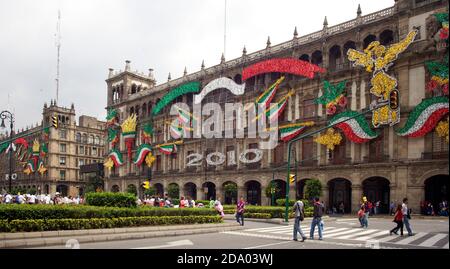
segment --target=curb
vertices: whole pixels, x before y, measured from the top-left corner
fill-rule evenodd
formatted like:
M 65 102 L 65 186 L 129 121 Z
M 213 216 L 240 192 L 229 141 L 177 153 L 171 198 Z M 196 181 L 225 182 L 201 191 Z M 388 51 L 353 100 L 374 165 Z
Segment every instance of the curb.
M 51 246 L 60 245 L 65 246 L 68 240 L 74 239 L 81 243 L 99 242 L 123 240 L 151 238 L 159 237 L 174 236 L 198 234 L 211 233 L 230 231 L 244 229 L 240 225 L 232 223 L 223 223 L 219 224 L 201 224 L 196 227 L 192 225 L 182 225 L 162 227 L 144 227 L 122 228 L 91 230 L 58 231 L 46 232 L 34 232 L 17 234 L 17 236 L 12 239 L 0 240 L 0 248 L 23 248 L 30 247 Z M 61 232 L 73 232 L 72 234 L 66 233 L 62 236 Z

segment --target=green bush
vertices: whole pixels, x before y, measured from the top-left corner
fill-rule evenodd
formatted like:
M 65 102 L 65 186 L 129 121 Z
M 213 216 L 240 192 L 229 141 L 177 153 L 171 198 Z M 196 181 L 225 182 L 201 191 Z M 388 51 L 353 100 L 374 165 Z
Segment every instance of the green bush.
M 147 206 L 132 208 L 120 207 L 102 207 L 78 205 L 24 205 L 12 204 L 10 205 L 0 205 L 0 220 L 9 220 L 42 219 L 72 219 L 95 218 L 107 218 L 130 217 L 153 216 L 197 216 L 218 215 L 214 209 L 204 208 L 170 208 L 148 207 Z
M 277 205 L 280 206 L 285 206 L 285 203 L 286 199 L 277 199 L 276 202 Z M 296 200 L 289 200 L 289 206 L 293 206 L 295 204 Z
M 63 230 L 97 229 L 127 227 L 147 226 L 166 225 L 206 223 L 219 223 L 223 221 L 220 216 L 152 216 L 148 217 L 137 217 L 115 218 L 101 218 L 79 219 L 38 219 L 16 220 L 9 222 L 5 220 L 0 220 L 0 232 L 23 232 L 40 231 Z
M 179 205 L 180 201 L 180 199 L 171 199 L 171 203 L 174 205 Z
M 196 200 L 195 203 L 196 201 L 196 205 L 200 203 L 201 203 L 206 206 L 209 206 L 210 200 Z
M 305 189 L 304 194 L 305 192 L 305 198 L 310 199 L 310 200 L 316 197 L 320 197 L 322 194 L 322 187 L 321 182 L 317 179 L 310 179 L 312 180 L 307 180 L 305 184 Z
M 271 214 L 265 213 L 244 213 L 244 217 L 247 218 L 265 219 L 269 219 L 271 218 Z
M 170 198 L 177 198 L 177 200 L 180 196 L 180 190 L 178 185 L 174 183 L 170 183 L 172 184 L 169 184 L 167 189 L 167 193 Z
M 128 193 L 98 192 L 93 193 L 87 193 L 85 197 L 86 204 L 96 206 L 122 207 L 136 207 L 136 197 L 134 194 Z

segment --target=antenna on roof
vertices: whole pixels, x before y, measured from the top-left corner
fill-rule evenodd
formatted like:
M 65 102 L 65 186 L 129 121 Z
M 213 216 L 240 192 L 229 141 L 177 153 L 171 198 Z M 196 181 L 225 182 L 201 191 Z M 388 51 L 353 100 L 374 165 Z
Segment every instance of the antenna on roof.
M 61 24 L 61 14 L 59 9 L 58 12 L 58 18 L 55 36 L 55 44 L 57 48 L 57 64 L 56 83 L 56 103 L 58 103 L 59 95 L 59 90 L 60 70 L 60 56 L 61 38 L 61 34 L 60 30 Z

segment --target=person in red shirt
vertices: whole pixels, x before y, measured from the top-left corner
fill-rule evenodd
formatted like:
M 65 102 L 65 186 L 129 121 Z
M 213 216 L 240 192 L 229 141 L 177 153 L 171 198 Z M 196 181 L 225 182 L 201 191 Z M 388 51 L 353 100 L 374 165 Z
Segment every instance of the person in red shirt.
M 403 220 L 402 205 L 399 204 L 397 207 L 393 222 L 395 222 L 397 225 L 394 229 L 390 230 L 390 234 L 391 236 L 393 232 L 394 233 L 397 235 L 398 235 L 398 231 L 400 228 L 401 234 L 402 237 L 403 235 Z

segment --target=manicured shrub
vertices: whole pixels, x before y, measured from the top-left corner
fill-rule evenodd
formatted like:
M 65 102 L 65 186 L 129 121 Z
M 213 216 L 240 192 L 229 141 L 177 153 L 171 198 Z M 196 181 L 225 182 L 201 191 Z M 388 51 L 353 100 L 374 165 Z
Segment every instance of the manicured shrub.
M 95 193 L 87 193 L 85 197 L 86 201 L 86 204 L 96 206 L 100 206 L 121 207 L 132 207 L 136 206 L 136 195 L 129 193 L 97 192 Z
M 179 205 L 180 201 L 180 199 L 171 199 L 172 204 L 175 205 Z
M 286 199 L 277 199 L 276 202 L 277 205 L 280 206 L 285 206 L 285 203 Z M 296 201 L 297 200 L 289 200 L 289 206 L 293 206 Z
M 220 216 L 152 216 L 148 217 L 137 217 L 115 218 L 101 218 L 79 219 L 38 219 L 16 220 L 9 222 L 0 219 L 0 232 L 23 232 L 40 231 L 63 230 L 97 229 L 127 227 L 149 226 L 185 224 L 218 223 L 223 222 Z
M 24 205 L 13 204 L 9 205 L 0 205 L 0 220 L 10 220 L 41 219 L 60 219 L 104 218 L 131 217 L 148 216 L 198 216 L 217 215 L 217 213 L 214 209 L 204 208 L 170 208 L 148 207 L 147 206 L 131 208 L 121 207 L 102 207 L 78 205 Z
M 269 219 L 271 218 L 271 214 L 265 213 L 244 213 L 244 217 L 247 218 L 265 219 Z

